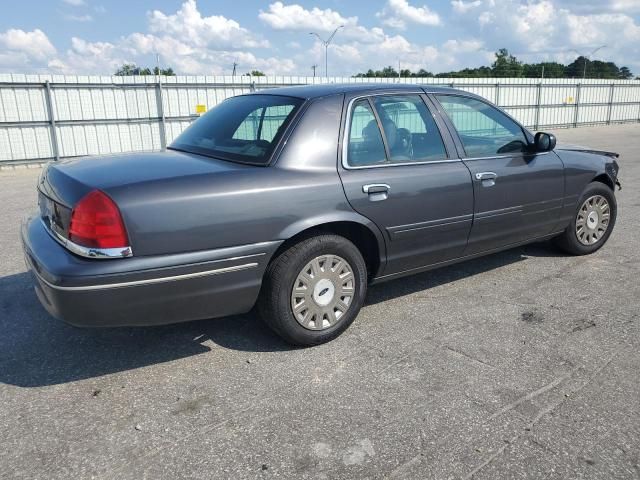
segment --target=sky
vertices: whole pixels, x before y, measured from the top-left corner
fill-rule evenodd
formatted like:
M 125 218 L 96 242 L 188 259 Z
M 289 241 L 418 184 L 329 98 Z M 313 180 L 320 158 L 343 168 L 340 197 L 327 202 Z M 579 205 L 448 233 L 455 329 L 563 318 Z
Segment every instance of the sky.
M 0 21 L 0 73 L 112 74 L 123 62 L 155 67 L 157 53 L 162 67 L 170 66 L 180 75 L 230 75 L 235 62 L 240 74 L 256 69 L 270 75 L 312 75 L 312 65 L 317 65 L 317 75 L 324 75 L 324 46 L 311 31 L 326 39 L 337 27 L 342 25 L 329 48 L 329 76 L 343 76 L 390 65 L 415 71 L 422 68 L 435 73 L 490 64 L 497 49 L 504 47 L 525 62 L 554 61 L 569 63 L 580 53 L 588 55 L 601 46 L 592 59 L 609 60 L 628 67 L 640 76 L 640 0 L 300 0 L 294 1 L 214 0 L 21 0 L 4 9 Z

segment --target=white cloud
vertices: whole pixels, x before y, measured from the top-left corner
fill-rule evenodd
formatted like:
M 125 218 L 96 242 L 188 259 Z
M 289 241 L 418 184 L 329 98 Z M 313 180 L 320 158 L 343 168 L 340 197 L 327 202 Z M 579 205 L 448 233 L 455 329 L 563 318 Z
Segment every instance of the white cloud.
M 266 24 L 275 30 L 298 31 L 309 32 L 313 31 L 322 34 L 331 34 L 337 27 L 344 26 L 337 35 L 344 38 L 355 39 L 363 43 L 376 43 L 384 40 L 384 31 L 378 27 L 368 29 L 358 24 L 358 17 L 344 17 L 339 12 L 329 9 L 322 10 L 316 7 L 308 10 L 297 4 L 285 5 L 279 1 L 269 5 L 268 11 L 260 11 L 259 18 Z
M 560 8 L 566 9 L 576 14 L 592 14 L 616 12 L 630 14 L 640 12 L 640 0 L 635 0 L 555 0 L 554 4 Z
M 357 17 L 353 17 L 345 18 L 337 12 L 330 9 L 322 10 L 316 7 L 310 10 L 308 10 L 298 4 L 286 5 L 279 1 L 269 5 L 268 11 L 260 11 L 259 18 L 273 29 L 280 30 L 313 30 L 327 32 L 332 31 L 340 25 L 353 25 L 357 24 Z
M 149 14 L 149 28 L 152 33 L 176 37 L 192 45 L 210 48 L 246 48 L 265 47 L 269 46 L 268 42 L 258 38 L 246 29 L 240 26 L 238 22 L 220 15 L 214 15 L 204 18 L 199 11 L 195 0 L 186 0 L 175 14 L 168 15 L 156 9 Z
M 129 63 L 129 59 L 125 56 L 116 45 L 109 42 L 88 42 L 80 38 L 72 37 L 71 42 L 71 48 L 68 49 L 64 57 L 58 57 L 54 58 L 48 62 L 48 67 L 56 71 L 63 73 L 83 73 L 87 74 L 106 73 L 114 72 L 118 67 L 124 63 Z
M 477 0 L 469 1 L 467 2 L 463 0 L 452 0 L 451 3 L 453 10 L 457 13 L 466 13 L 473 9 L 474 9 L 482 5 L 482 0 Z
M 62 16 L 65 20 L 79 22 L 89 22 L 93 21 L 93 17 L 88 14 L 80 15 L 66 14 Z
M 39 28 L 32 31 L 24 31 L 20 29 L 10 29 L 5 32 L 0 34 L 0 45 L 10 53 L 16 53 L 23 54 L 32 59 L 40 60 L 45 59 L 55 54 L 56 50 L 45 34 Z
M 307 33 L 313 30 L 325 38 L 338 26 L 344 25 L 329 48 L 329 74 L 348 75 L 389 65 L 416 70 L 423 68 L 435 72 L 489 64 L 496 49 L 506 47 L 520 59 L 529 62 L 548 60 L 571 62 L 577 57 L 573 49 L 586 53 L 603 44 L 608 45 L 594 57 L 614 61 L 640 73 L 640 25 L 633 11 L 640 11 L 640 0 L 538 0 L 447 0 L 448 11 L 433 12 L 424 4 L 435 5 L 431 0 L 385 0 L 384 6 L 370 24 L 333 8 L 304 7 L 299 4 L 275 1 L 262 11 L 256 12 L 262 24 L 264 36 L 221 14 L 202 15 L 195 0 L 181 0 L 181 5 L 172 11 L 153 10 L 147 14 L 147 26 L 118 38 L 93 42 L 75 36 L 66 51 L 56 50 L 42 30 L 27 31 L 12 29 L 0 33 L 0 70 L 18 72 L 51 72 L 89 74 L 109 74 L 125 62 L 146 66 L 155 66 L 155 54 L 159 52 L 162 66 L 170 66 L 180 74 L 230 74 L 234 61 L 239 64 L 239 74 L 258 68 L 268 74 L 309 74 L 311 64 L 320 65 L 319 72 L 324 70 L 324 46 Z M 83 2 L 85 10 L 62 11 L 77 21 L 104 11 L 90 2 Z M 391 34 L 389 29 L 374 25 L 378 21 L 389 27 L 408 30 L 406 34 Z M 428 31 L 425 26 L 445 24 L 448 28 Z M 271 46 L 266 39 L 271 33 L 279 42 Z M 289 37 L 280 32 L 293 32 Z M 79 0 L 70 0 L 79 6 Z
M 404 29 L 407 27 L 407 23 L 412 23 L 427 26 L 437 26 L 441 24 L 441 20 L 438 14 L 430 10 L 428 6 L 415 7 L 409 4 L 407 0 L 387 0 L 387 3 L 381 12 L 376 13 L 376 16 L 381 19 L 383 24 L 393 28 Z
M 62 0 L 63 2 L 64 3 L 73 6 L 82 6 L 86 5 L 86 4 L 85 0 Z
M 269 46 L 268 42 L 253 34 L 233 20 L 220 15 L 203 16 L 198 9 L 195 0 L 186 0 L 175 13 L 170 14 L 157 10 L 148 13 L 148 33 L 135 32 L 125 36 L 114 42 L 88 42 L 79 38 L 73 38 L 71 47 L 64 55 L 49 62 L 49 67 L 63 73 L 111 73 L 124 63 L 135 63 L 141 65 L 155 64 L 155 54 L 159 54 L 163 65 L 170 66 L 179 74 L 229 74 L 233 63 L 237 61 L 241 72 L 257 69 L 273 74 L 280 73 L 293 73 L 297 67 L 292 60 L 270 56 L 263 58 L 245 49 L 261 49 Z
M 460 40 L 452 39 L 447 41 L 443 43 L 443 48 L 452 53 L 470 53 L 479 51 L 483 49 L 483 42 L 479 40 L 474 39 L 468 40 Z
M 640 0 L 611 0 L 611 6 L 612 10 L 627 13 L 633 13 L 640 12 Z
M 606 58 L 615 62 L 619 65 L 633 66 L 636 71 L 640 70 L 640 25 L 631 15 L 614 10 L 618 8 L 631 8 L 634 4 L 639 4 L 638 0 L 612 0 L 608 2 L 586 0 L 570 9 L 568 0 L 532 0 L 524 4 L 519 0 L 481 0 L 482 4 L 477 9 L 457 10 L 459 23 L 467 30 L 478 29 L 486 45 L 491 45 L 494 50 L 504 46 L 521 59 L 531 61 L 553 60 L 564 62 L 571 62 L 577 57 L 573 49 L 586 53 L 601 45 L 606 44 L 607 48 L 600 51 L 596 57 Z M 451 6 L 456 11 L 455 0 Z

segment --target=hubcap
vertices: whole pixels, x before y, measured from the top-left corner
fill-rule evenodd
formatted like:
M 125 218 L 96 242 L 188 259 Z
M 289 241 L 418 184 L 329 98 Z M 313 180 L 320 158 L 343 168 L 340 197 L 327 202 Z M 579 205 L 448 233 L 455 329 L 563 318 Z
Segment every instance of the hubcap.
M 595 195 L 587 199 L 582 205 L 578 213 L 576 220 L 576 235 L 579 241 L 584 245 L 592 245 L 598 242 L 606 232 L 608 228 L 610 217 L 610 207 L 608 201 L 602 195 Z
M 291 295 L 291 306 L 294 316 L 300 325 L 311 330 L 323 330 L 336 324 L 347 311 L 352 302 L 355 289 L 353 270 L 347 261 L 337 255 L 323 255 L 315 258 L 304 267 L 295 280 Z

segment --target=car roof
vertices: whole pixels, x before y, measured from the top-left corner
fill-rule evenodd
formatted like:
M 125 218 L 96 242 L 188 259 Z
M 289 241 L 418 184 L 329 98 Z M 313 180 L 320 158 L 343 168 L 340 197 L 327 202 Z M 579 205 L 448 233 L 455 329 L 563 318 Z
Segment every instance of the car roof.
M 289 96 L 307 99 L 311 99 L 336 94 L 358 93 L 365 94 L 369 94 L 382 93 L 390 91 L 399 92 L 406 91 L 414 92 L 424 90 L 429 93 L 463 93 L 468 96 L 470 94 L 464 91 L 448 87 L 424 84 L 384 83 L 330 83 L 328 84 L 306 85 L 270 88 L 258 90 L 252 94 L 261 94 Z

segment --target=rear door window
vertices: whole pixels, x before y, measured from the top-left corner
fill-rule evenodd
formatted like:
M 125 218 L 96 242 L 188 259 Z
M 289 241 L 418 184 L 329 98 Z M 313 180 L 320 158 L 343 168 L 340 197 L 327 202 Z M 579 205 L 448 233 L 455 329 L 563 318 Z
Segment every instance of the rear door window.
M 444 159 L 447 155 L 443 140 L 433 117 L 421 97 L 417 95 L 389 96 L 385 95 L 372 98 L 383 128 L 389 151 L 391 163 L 408 163 Z
M 350 166 L 357 167 L 368 166 L 386 163 L 387 159 L 384 145 L 381 133 L 376 118 L 370 105 L 368 99 L 362 99 L 355 102 L 352 108 L 349 130 L 348 148 L 347 161 Z

